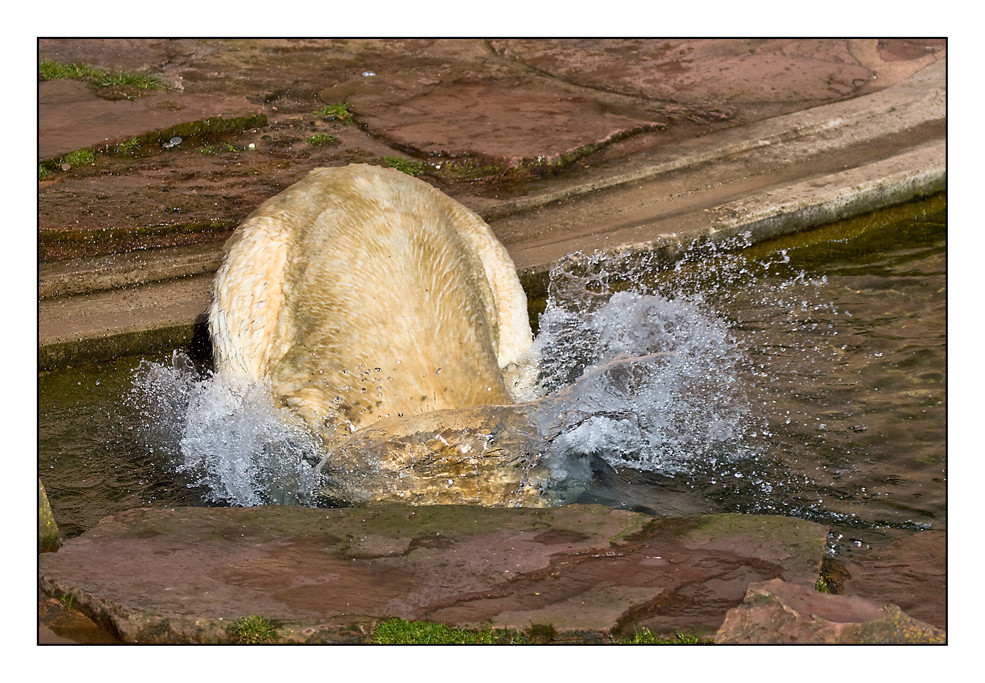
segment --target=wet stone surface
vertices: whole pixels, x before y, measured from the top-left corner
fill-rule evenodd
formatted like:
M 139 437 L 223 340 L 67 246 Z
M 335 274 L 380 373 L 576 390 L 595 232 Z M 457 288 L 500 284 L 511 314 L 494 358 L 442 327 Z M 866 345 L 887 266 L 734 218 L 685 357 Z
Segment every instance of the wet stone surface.
M 63 170 L 60 165 L 39 183 L 40 261 L 45 262 L 82 256 L 223 239 L 258 203 L 300 179 L 313 167 L 398 158 L 418 164 L 423 177 L 474 210 L 494 205 L 503 198 L 528 193 L 629 155 L 656 154 L 665 144 L 881 89 L 898 82 L 945 54 L 944 41 L 810 40 L 272 40 L 40 39 L 39 58 L 149 74 L 157 77 L 167 90 L 125 91 L 85 83 L 52 81 L 39 84 L 39 163 L 82 148 L 116 149 L 136 136 L 213 116 L 263 115 L 266 123 L 168 146 L 155 141 Z M 345 120 L 315 114 L 324 106 L 348 102 L 353 117 Z
M 825 573 L 833 579 L 833 587 L 840 593 L 888 602 L 897 605 L 909 615 L 941 629 L 947 629 L 947 532 L 935 530 L 912 532 L 890 529 L 883 529 L 869 533 L 867 541 L 858 545 L 847 543 L 839 547 L 837 555 L 839 560 Z
M 853 596 L 825 594 L 803 586 L 774 579 L 751 585 L 742 604 L 730 611 L 715 638 L 716 643 L 739 644 L 945 644 L 947 638 L 943 631 L 903 613 L 895 604 L 884 605 Z
M 412 507 L 388 505 L 324 510 L 291 507 L 139 509 L 116 514 L 55 552 L 40 556 L 40 585 L 49 596 L 71 596 L 74 607 L 126 642 L 224 642 L 232 638 L 225 628 L 236 619 L 256 613 L 274 621 L 283 641 L 337 641 L 341 630 L 366 631 L 383 618 L 427 619 L 466 627 L 526 630 L 549 624 L 562 640 L 565 633 L 593 633 L 602 638 L 629 635 L 642 627 L 672 635 L 681 630 L 711 636 L 730 609 L 740 604 L 749 583 L 774 578 L 809 585 L 816 581 L 827 531 L 823 526 L 793 518 L 714 514 L 684 519 L 658 518 L 596 506 L 570 506 L 548 509 L 496 509 L 462 506 Z

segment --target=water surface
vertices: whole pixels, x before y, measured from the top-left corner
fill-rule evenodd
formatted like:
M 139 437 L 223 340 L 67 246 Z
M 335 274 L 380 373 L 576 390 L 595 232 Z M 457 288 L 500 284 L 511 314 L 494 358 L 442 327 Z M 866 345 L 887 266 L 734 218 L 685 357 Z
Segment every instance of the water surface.
M 886 530 L 946 529 L 946 227 L 944 202 L 941 198 L 748 248 L 741 237 L 725 244 L 692 249 L 673 265 L 655 258 L 582 255 L 561 262 L 553 271 L 549 298 L 531 305 L 539 312 L 537 342 L 542 354 L 539 392 L 547 398 L 541 422 L 552 433 L 551 452 L 557 462 L 592 462 L 579 499 L 669 515 L 730 511 L 793 515 L 833 525 L 835 544 L 864 543 Z M 103 515 L 136 506 L 251 504 L 270 502 L 319 504 L 306 473 L 311 454 L 293 424 L 261 401 L 227 405 L 219 402 L 208 376 L 177 353 L 147 359 L 124 358 L 110 365 L 44 374 L 39 377 L 39 471 L 61 529 L 70 536 L 93 526 Z M 208 411 L 235 416 L 223 435 L 194 417 Z

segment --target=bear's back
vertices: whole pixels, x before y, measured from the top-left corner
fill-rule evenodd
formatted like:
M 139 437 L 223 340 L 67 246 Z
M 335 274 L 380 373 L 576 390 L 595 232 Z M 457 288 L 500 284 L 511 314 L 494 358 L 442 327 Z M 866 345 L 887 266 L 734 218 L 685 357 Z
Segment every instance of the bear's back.
M 319 431 L 341 429 L 339 436 L 374 420 L 440 409 L 511 401 L 500 368 L 530 347 L 531 340 L 525 300 L 509 257 L 480 218 L 426 183 L 389 169 L 358 165 L 318 170 L 259 207 L 229 240 L 226 260 L 217 276 L 210 322 L 215 340 L 217 367 L 255 379 L 270 378 L 274 393 Z

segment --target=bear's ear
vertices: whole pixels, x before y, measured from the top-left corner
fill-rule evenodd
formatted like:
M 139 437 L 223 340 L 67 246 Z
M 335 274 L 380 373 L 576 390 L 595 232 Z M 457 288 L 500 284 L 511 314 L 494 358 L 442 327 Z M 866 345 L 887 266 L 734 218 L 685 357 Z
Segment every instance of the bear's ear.
M 267 374 L 272 355 L 276 354 L 272 346 L 283 300 L 283 277 L 286 264 L 287 242 L 278 222 L 267 217 L 248 220 L 238 228 L 226 246 L 226 257 L 216 276 L 209 316 L 209 324 L 216 370 L 260 382 Z

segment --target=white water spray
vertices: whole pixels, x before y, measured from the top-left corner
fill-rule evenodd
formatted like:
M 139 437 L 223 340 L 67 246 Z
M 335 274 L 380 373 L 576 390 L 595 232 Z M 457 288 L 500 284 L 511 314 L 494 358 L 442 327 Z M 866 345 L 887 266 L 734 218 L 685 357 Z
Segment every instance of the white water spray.
M 223 377 L 196 371 L 185 355 L 176 352 L 169 363 L 143 362 L 136 372 L 131 398 L 144 408 L 145 428 L 170 457 L 177 471 L 193 478 L 192 486 L 201 487 L 210 501 L 241 506 L 250 506 L 271 503 L 306 505 L 314 501 L 319 480 L 311 466 L 320 456 L 316 440 L 290 412 L 273 404 L 268 386 L 231 384 Z
M 542 387 L 547 395 L 539 420 L 554 460 L 570 462 L 589 456 L 597 456 L 614 468 L 628 468 L 674 476 L 722 460 L 749 456 L 741 441 L 748 424 L 747 402 L 738 380 L 741 355 L 725 321 L 704 308 L 700 296 L 672 298 L 636 290 L 610 292 L 609 276 L 596 260 L 587 274 L 576 275 L 559 265 L 552 274 L 552 289 L 535 343 L 541 354 Z
M 627 468 L 672 477 L 712 472 L 712 480 L 732 475 L 738 462 L 758 457 L 745 438 L 750 428 L 748 403 L 740 377 L 745 360 L 727 321 L 710 308 L 701 294 L 680 294 L 680 284 L 688 279 L 677 272 L 675 291 L 661 293 L 643 283 L 648 264 L 577 255 L 559 263 L 551 273 L 550 293 L 534 345 L 539 362 L 535 417 L 552 479 L 575 491 L 589 486 L 593 473 L 589 461 L 600 459 L 615 470 Z M 148 427 L 176 465 L 213 502 L 245 506 L 269 503 L 317 504 L 319 479 L 312 465 L 322 457 L 316 438 L 288 410 L 274 405 L 266 385 L 232 386 L 221 377 L 196 371 L 184 356 L 176 353 L 170 364 L 143 363 L 135 376 L 133 395 L 145 416 Z

